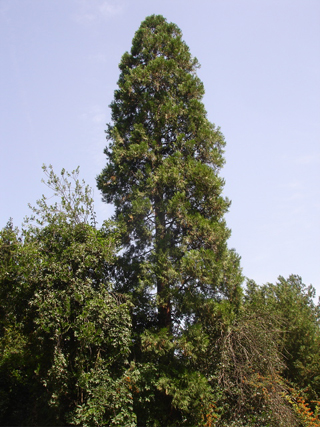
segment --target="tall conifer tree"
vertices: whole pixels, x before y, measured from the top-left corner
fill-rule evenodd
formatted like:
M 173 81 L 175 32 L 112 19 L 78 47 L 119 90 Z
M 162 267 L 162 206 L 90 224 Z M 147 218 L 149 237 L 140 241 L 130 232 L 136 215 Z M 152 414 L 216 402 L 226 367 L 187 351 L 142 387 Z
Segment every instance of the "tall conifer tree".
M 208 121 L 203 103 L 204 87 L 197 75 L 198 61 L 192 57 L 188 47 L 182 39 L 182 32 L 174 23 L 168 23 L 164 17 L 154 15 L 146 18 L 134 36 L 131 51 L 124 54 L 120 63 L 121 72 L 114 100 L 111 104 L 112 121 L 107 130 L 107 139 L 111 142 L 105 150 L 108 160 L 107 165 L 97 179 L 98 187 L 102 192 L 104 201 L 115 205 L 115 218 L 121 224 L 123 251 L 121 257 L 122 267 L 117 270 L 118 288 L 136 295 L 137 314 L 157 313 L 155 322 L 159 328 L 166 327 L 170 330 L 183 319 L 185 324 L 194 319 L 204 298 L 237 298 L 242 280 L 238 256 L 226 246 L 230 233 L 223 218 L 229 207 L 229 201 L 222 196 L 224 181 L 218 174 L 224 163 L 223 152 L 225 142 L 220 130 Z M 153 311 L 151 301 L 157 296 Z

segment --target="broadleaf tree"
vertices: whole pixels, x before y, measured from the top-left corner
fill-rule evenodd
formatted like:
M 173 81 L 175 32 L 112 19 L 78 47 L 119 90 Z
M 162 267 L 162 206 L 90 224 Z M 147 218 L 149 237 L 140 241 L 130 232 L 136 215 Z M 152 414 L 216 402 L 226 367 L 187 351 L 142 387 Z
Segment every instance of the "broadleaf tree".
M 236 305 L 241 292 L 240 285 L 242 279 L 238 255 L 227 247 L 230 232 L 223 217 L 231 204 L 223 195 L 224 179 L 218 174 L 224 163 L 223 150 L 226 142 L 219 129 L 208 120 L 202 99 L 205 87 L 195 73 L 199 65 L 197 59 L 192 57 L 188 47 L 182 39 L 182 32 L 174 23 L 168 23 L 164 17 L 154 15 L 145 19 L 133 38 L 131 51 L 124 54 L 119 65 L 121 72 L 111 107 L 112 113 L 112 122 L 106 131 L 109 144 L 105 151 L 108 161 L 106 166 L 96 180 L 104 201 L 115 205 L 115 217 L 122 231 L 122 253 L 115 276 L 118 289 L 132 294 L 136 305 L 134 323 L 144 328 L 153 325 L 159 329 L 166 328 L 169 332 L 176 331 L 179 326 L 191 324 L 196 312 L 204 299 L 211 298 L 217 299 L 230 298 Z
M 93 426 L 108 425 L 135 426 L 135 421 L 129 379 L 133 371 L 127 360 L 130 351 L 131 335 L 130 302 L 123 296 L 115 294 L 112 290 L 106 273 L 115 256 L 118 238 L 116 228 L 106 222 L 100 230 L 88 223 L 91 215 L 91 222 L 96 225 L 90 188 L 79 181 L 77 170 L 70 174 L 63 170 L 60 176 L 56 175 L 51 167 L 43 167 L 48 179 L 46 183 L 60 200 L 54 204 L 49 204 L 45 196 L 39 200 L 22 234 L 9 223 L 0 233 L 0 395 L 2 399 L 0 407 L 0 425 L 76 425 Z

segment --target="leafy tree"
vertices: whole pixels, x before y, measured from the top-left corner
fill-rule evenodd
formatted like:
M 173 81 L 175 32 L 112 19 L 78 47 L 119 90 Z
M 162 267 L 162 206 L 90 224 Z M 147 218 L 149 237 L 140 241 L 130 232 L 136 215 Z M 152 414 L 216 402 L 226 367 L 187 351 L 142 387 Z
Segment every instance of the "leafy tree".
M 253 282 L 249 280 L 244 298 L 237 310 L 229 300 L 216 301 L 208 300 L 198 314 L 202 330 L 200 335 L 208 340 L 209 345 L 197 346 L 194 352 L 198 369 L 207 376 L 215 394 L 215 406 L 220 409 L 219 418 L 214 425 L 221 427 L 234 426 L 274 427 L 283 426 L 316 427 L 320 426 L 319 377 L 320 370 L 319 359 L 319 307 L 314 304 L 314 289 L 304 285 L 300 277 L 291 275 L 287 280 L 280 276 L 276 284 L 269 284 L 259 287 Z
M 314 304 L 315 290 L 311 285 L 307 287 L 299 276 L 292 275 L 287 279 L 280 276 L 276 284 L 268 283 L 260 287 L 253 282 L 249 282 L 246 293 L 246 306 L 269 317 L 273 322 L 277 321 L 281 328 L 281 333 L 278 340 L 280 350 L 284 357 L 285 367 L 282 371 L 282 376 L 299 390 L 304 390 L 305 397 L 310 401 L 320 401 L 320 355 L 319 351 L 320 343 L 320 305 Z
M 27 337 L 25 331 L 27 300 L 31 294 L 29 284 L 26 278 L 33 260 L 32 251 L 24 247 L 18 231 L 13 226 L 11 219 L 4 229 L 0 231 L 0 355 L 0 425 L 18 425 L 22 414 L 27 413 L 29 402 L 30 384 L 27 379 L 31 373 L 29 367 L 30 353 L 27 348 Z
M 1 392 L 6 398 L 0 409 L 1 425 L 99 425 L 109 423 L 116 425 L 134 425 L 135 416 L 132 410 L 132 399 L 129 380 L 132 370 L 127 361 L 131 339 L 130 303 L 126 298 L 113 292 L 106 276 L 106 266 L 113 262 L 118 238 L 116 230 L 106 225 L 100 231 L 88 224 L 89 213 L 94 211 L 89 188 L 82 185 L 77 178 L 77 170 L 72 174 L 62 171 L 61 179 L 51 169 L 45 169 L 48 173 L 48 184 L 60 197 L 60 204 L 48 205 L 44 196 L 34 209 L 36 224 L 31 220 L 21 239 L 10 224 L 1 234 L 0 244 L 1 313 L 1 349 L 0 374 L 4 380 Z M 17 406 L 17 399 L 26 397 L 27 405 Z M 74 189 L 69 180 L 74 177 Z
M 281 330 L 278 322 L 271 318 L 265 313 L 257 312 L 242 304 L 237 313 L 229 301 L 214 302 L 209 300 L 204 306 L 201 314 L 203 321 L 203 328 L 209 340 L 209 344 L 204 353 L 199 354 L 197 361 L 202 371 L 208 372 L 211 384 L 217 395 L 216 405 L 221 408 L 221 416 L 217 425 L 221 427 L 242 426 L 263 427 L 298 426 L 294 412 L 285 397 L 287 388 L 279 374 L 284 368 L 284 362 L 278 344 Z
M 157 323 L 159 328 L 181 324 L 182 319 L 192 318 L 196 307 L 202 299 L 227 297 L 235 300 L 239 298 L 241 278 L 238 256 L 227 248 L 227 240 L 230 234 L 224 219 L 230 203 L 222 194 L 224 182 L 218 173 L 224 163 L 223 150 L 225 142 L 220 130 L 208 121 L 202 99 L 204 92 L 203 84 L 196 75 L 198 60 L 192 57 L 179 29 L 175 24 L 169 23 L 161 16 L 152 15 L 143 22 L 133 38 L 131 52 L 123 55 L 120 65 L 121 72 L 114 100 L 111 105 L 113 123 L 108 126 L 107 135 L 110 143 L 105 152 L 108 158 L 108 164 L 97 179 L 104 201 L 115 204 L 115 217 L 122 231 L 122 262 L 116 276 L 120 279 L 117 287 L 140 297 L 136 301 L 138 311 L 143 303 L 143 311 L 152 323 L 152 307 L 148 313 L 145 308 L 148 301 L 150 306 L 156 291 Z

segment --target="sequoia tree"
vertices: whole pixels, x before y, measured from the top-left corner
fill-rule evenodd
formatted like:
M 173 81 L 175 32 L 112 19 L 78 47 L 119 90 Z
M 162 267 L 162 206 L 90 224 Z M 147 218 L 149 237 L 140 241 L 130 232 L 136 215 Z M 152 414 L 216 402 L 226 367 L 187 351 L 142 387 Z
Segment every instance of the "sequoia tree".
M 112 120 L 106 132 L 110 145 L 104 150 L 109 161 L 97 179 L 98 187 L 102 192 L 104 201 L 115 205 L 115 217 L 122 231 L 122 249 L 118 270 L 115 275 L 118 289 L 133 294 L 136 305 L 136 316 L 142 313 L 145 321 L 154 321 L 159 329 L 165 327 L 171 330 L 175 326 L 192 320 L 203 299 L 210 298 L 220 299 L 226 297 L 234 300 L 238 299 L 241 279 L 238 256 L 226 246 L 230 233 L 224 219 L 230 203 L 222 194 L 224 181 L 218 174 L 224 163 L 223 150 L 225 143 L 223 135 L 207 118 L 203 102 L 204 86 L 195 73 L 199 65 L 197 59 L 192 57 L 179 28 L 162 17 L 153 15 L 145 19 L 133 38 L 131 51 L 124 54 L 119 65 L 121 71 L 117 89 L 111 104 Z

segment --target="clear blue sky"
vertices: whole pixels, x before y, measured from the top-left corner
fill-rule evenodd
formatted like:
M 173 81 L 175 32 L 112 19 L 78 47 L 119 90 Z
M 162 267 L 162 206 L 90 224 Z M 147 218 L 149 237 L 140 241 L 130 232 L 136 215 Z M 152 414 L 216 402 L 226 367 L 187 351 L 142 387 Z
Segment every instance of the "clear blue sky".
M 64 168 L 70 171 L 80 165 L 81 175 L 91 186 L 95 186 L 95 177 L 102 169 L 106 160 L 102 150 L 106 144 L 104 130 L 110 118 L 109 104 L 112 100 L 119 73 L 118 64 L 123 53 L 130 49 L 133 36 L 143 19 L 150 14 L 161 14 L 181 28 L 186 42 L 202 66 L 198 73 L 206 89 L 204 101 L 210 121 L 221 127 L 227 141 L 226 164 L 221 174 L 226 180 L 225 195 L 233 201 L 226 221 L 232 230 L 230 245 L 241 255 L 244 275 L 260 283 L 274 282 L 278 275 L 300 274 L 306 284 L 312 283 L 320 296 L 320 29 L 320 0 L 30 0 L 0 0 L 0 203 L 0 228 L 12 217 L 18 227 L 28 212 L 27 202 L 34 203 L 46 189 L 41 183 L 43 163 L 52 164 L 57 172 Z M 111 215 L 113 208 L 101 203 L 99 191 L 94 190 L 99 224 Z

